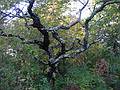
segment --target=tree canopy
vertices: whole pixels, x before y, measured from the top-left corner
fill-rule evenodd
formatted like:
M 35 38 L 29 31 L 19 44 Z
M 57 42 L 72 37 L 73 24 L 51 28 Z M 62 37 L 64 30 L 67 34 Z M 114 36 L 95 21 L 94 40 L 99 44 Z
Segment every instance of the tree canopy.
M 3 90 L 52 90 L 69 90 L 65 88 L 80 88 L 77 90 L 119 90 L 120 82 L 120 20 L 120 0 L 1 0 L 0 3 L 0 89 Z M 75 15 L 71 14 L 74 13 L 69 5 L 75 2 L 80 3 L 80 6 L 75 7 L 79 8 Z M 89 14 L 86 18 L 81 18 L 84 14 Z M 89 13 L 85 12 L 86 9 Z

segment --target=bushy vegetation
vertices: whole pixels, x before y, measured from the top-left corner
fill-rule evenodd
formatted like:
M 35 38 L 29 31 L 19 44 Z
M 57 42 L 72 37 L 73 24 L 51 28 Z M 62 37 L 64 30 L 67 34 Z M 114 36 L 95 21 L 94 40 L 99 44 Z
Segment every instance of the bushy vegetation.
M 97 0 L 93 0 L 92 4 L 94 7 L 94 9 L 91 13 L 90 17 L 82 19 L 78 22 L 74 21 L 77 19 L 78 20 L 76 16 L 72 17 L 68 15 L 63 16 L 64 11 L 69 10 L 68 4 L 69 5 L 71 0 L 47 0 L 49 1 L 36 0 L 37 4 L 31 12 L 32 6 L 30 9 L 30 4 L 34 6 L 34 0 L 30 0 L 31 2 L 26 1 L 22 0 L 16 1 L 18 0 L 10 0 L 10 2 L 6 3 L 6 0 L 1 0 L 0 3 L 0 64 L 0 90 L 69 90 L 68 88 L 73 88 L 71 90 L 77 89 L 78 90 L 120 90 L 120 20 L 120 0 L 105 1 L 107 2 Z M 28 6 L 28 10 L 25 12 L 18 8 L 14 6 L 21 2 L 27 2 Z M 15 7 L 14 13 L 12 12 L 9 13 L 8 11 L 11 7 Z M 45 42 L 49 38 L 50 44 Z M 38 17 L 36 17 L 36 13 L 34 16 L 34 12 L 37 13 Z M 73 24 L 67 24 L 72 21 Z M 86 5 L 89 3 L 85 3 L 83 7 Z M 33 24 L 27 25 L 32 22 Z M 34 22 L 37 20 L 39 22 Z
M 67 86 L 70 85 L 76 85 L 80 87 L 81 89 L 82 90 L 112 90 L 112 88 L 115 90 L 119 90 L 120 82 L 120 56 L 118 55 L 116 56 L 104 47 L 100 48 L 94 46 L 91 48 L 83 54 L 78 57 L 80 58 L 74 59 L 69 59 L 64 63 L 64 67 L 65 68 L 61 67 L 61 72 L 65 74 L 58 74 L 55 79 L 56 79 L 55 86 L 56 89 L 54 90 L 61 90 Z M 3 90 L 25 90 L 23 89 L 32 90 L 51 90 L 49 82 L 48 82 L 45 74 L 42 73 L 46 71 L 42 71 L 43 68 L 46 68 L 37 62 L 31 59 L 32 58 L 23 59 L 23 60 L 18 58 L 18 59 L 12 57 L 8 55 L 9 56 L 4 55 L 4 53 L 1 53 L 1 56 L 0 61 L 1 59 L 0 66 L 1 64 L 0 75 L 1 79 L 0 84 L 0 88 Z M 104 75 L 100 75 L 100 73 L 96 71 L 96 62 L 101 59 L 105 59 L 105 60 L 108 64 L 108 73 L 107 73 Z

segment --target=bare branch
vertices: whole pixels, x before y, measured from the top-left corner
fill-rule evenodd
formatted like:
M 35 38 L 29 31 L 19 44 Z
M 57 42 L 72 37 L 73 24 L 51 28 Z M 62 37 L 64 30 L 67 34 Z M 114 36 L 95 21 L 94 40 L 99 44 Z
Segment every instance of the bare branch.
M 67 25 L 66 26 L 62 25 L 57 26 L 53 27 L 46 28 L 42 28 L 42 30 L 46 30 L 50 32 L 52 31 L 63 30 L 61 29 L 67 30 L 71 28 L 71 27 L 75 25 L 81 21 L 81 14 L 84 9 L 87 5 L 89 1 L 90 0 L 87 0 L 87 1 L 81 9 L 79 9 L 79 18 L 75 21 L 71 22 Z
M 60 37 L 58 33 L 54 31 L 53 33 L 52 31 L 53 38 L 55 38 L 61 45 L 61 51 L 58 53 L 56 58 L 60 56 L 60 55 L 65 53 L 65 40 L 64 42 L 63 38 Z
M 5 32 L 1 31 L 0 34 L 0 36 L 5 37 L 15 37 L 23 41 L 26 39 L 18 35 L 6 34 Z
M 45 29 L 43 30 L 40 29 L 45 27 L 41 24 L 40 19 L 36 14 L 32 12 L 32 8 L 35 1 L 36 0 L 30 0 L 29 3 L 28 9 L 28 13 L 29 13 L 33 21 L 32 27 L 33 26 L 35 28 L 36 28 L 41 32 L 44 37 L 43 42 L 43 47 L 44 45 L 43 49 L 48 53 L 49 53 L 50 56 L 49 48 L 48 50 L 50 42 L 49 39 L 49 34 L 48 33 Z
M 42 41 L 34 40 L 26 40 L 28 41 L 23 41 L 23 44 L 35 44 L 42 48 L 43 48 L 43 44 Z
M 33 58 L 39 62 L 39 64 L 47 65 L 49 64 L 43 61 L 44 60 L 39 60 L 38 58 L 34 56 Z
M 43 48 L 43 45 L 41 41 L 35 40 L 27 40 L 24 38 L 18 35 L 8 34 L 2 31 L 0 33 L 1 38 L 2 37 L 15 38 L 13 37 L 20 39 L 21 40 L 23 44 L 30 44 L 28 45 L 32 44 L 35 44 L 42 48 Z
M 51 60 L 52 65 L 53 64 L 56 64 L 63 60 L 65 59 L 63 58 L 73 58 L 78 54 L 82 53 L 89 49 L 92 45 L 98 42 L 98 40 L 94 41 L 93 42 L 89 44 L 87 48 L 80 48 L 76 50 L 71 51 L 73 50 L 71 50 L 70 53 L 67 53 L 60 56 L 56 59 L 55 60 Z
M 88 43 L 89 31 L 88 32 L 89 28 L 89 22 L 93 19 L 96 14 L 100 12 L 108 5 L 116 3 L 120 3 L 120 1 L 114 1 L 110 0 L 110 1 L 104 3 L 100 6 L 94 10 L 90 16 L 90 17 L 87 18 L 84 25 L 86 26 L 84 26 L 85 28 L 85 34 L 84 39 L 84 43 L 83 47 L 86 48 L 87 48 Z

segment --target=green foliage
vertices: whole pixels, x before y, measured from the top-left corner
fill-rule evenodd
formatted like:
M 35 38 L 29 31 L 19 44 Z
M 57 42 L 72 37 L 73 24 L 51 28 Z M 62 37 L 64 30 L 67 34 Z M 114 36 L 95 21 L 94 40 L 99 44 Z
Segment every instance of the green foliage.
M 18 59 L 8 55 L 0 54 L 3 56 L 1 57 L 0 58 L 0 68 L 1 66 L 0 71 L 0 89 L 5 90 L 22 90 L 26 89 L 35 90 L 49 90 L 50 88 L 50 86 L 48 82 L 46 77 L 45 77 L 43 73 L 42 75 L 42 70 L 39 69 L 41 68 L 38 63 L 34 62 L 33 60 L 27 59 L 27 60 L 23 58 L 24 59 Z
M 60 79 L 58 78 L 56 82 L 59 87 L 58 87 L 59 89 L 57 90 L 61 90 L 61 88 L 65 87 L 65 86 L 73 84 L 74 85 L 78 85 L 81 89 L 82 90 L 107 90 L 106 85 L 102 78 L 103 77 L 100 77 L 93 72 L 92 73 L 86 65 L 81 65 L 77 67 L 75 66 L 71 66 L 68 70 L 68 71 L 64 77 L 60 77 Z
M 90 23 L 90 31 L 89 42 L 93 42 L 92 41 L 100 36 L 103 36 L 103 41 L 99 43 L 99 42 L 90 47 L 86 52 L 79 55 L 79 58 L 71 59 L 66 59 L 65 65 L 64 63 L 60 63 L 60 69 L 66 69 L 61 71 L 63 73 L 61 76 L 58 72 L 55 78 L 56 79 L 55 86 L 56 90 L 61 90 L 68 85 L 72 85 L 71 84 L 79 86 L 82 90 L 119 90 L 120 82 L 120 45 L 118 42 L 116 47 L 117 49 L 117 53 L 113 52 L 113 47 L 115 42 L 120 40 L 120 14 L 119 5 L 115 4 L 116 5 L 111 5 L 105 8 L 103 11 L 96 15 L 96 16 Z M 48 66 L 45 66 L 39 63 L 39 61 L 35 60 L 33 57 L 35 56 L 44 61 L 48 60 L 48 57 L 44 51 L 39 49 L 40 48 L 36 45 L 28 45 L 21 43 L 21 41 L 17 38 L 0 37 L 0 90 L 51 90 L 51 88 L 50 84 L 47 80 L 46 74 L 47 72 Z M 40 18 L 42 23 L 47 27 L 48 26 L 54 26 L 63 24 L 67 24 L 67 22 L 71 21 L 70 17 L 68 16 L 62 16 L 62 13 L 67 9 L 66 5 L 68 4 L 69 0 L 49 0 L 44 4 L 42 5 L 40 4 L 42 0 L 37 0 L 38 5 L 34 10 L 34 12 L 38 14 Z M 31 27 L 29 29 L 25 27 L 24 28 L 25 21 L 22 19 L 17 19 L 12 21 L 5 26 L 4 32 L 11 34 L 11 33 L 15 35 L 19 35 L 27 40 L 42 40 L 42 35 L 35 29 Z M 84 32 L 81 24 L 78 24 L 73 27 L 67 32 L 63 31 L 59 31 L 61 37 L 65 38 L 66 39 L 65 43 L 69 43 L 75 39 L 80 39 L 82 42 L 82 40 L 84 36 Z M 109 72 L 107 77 L 99 75 L 96 71 L 96 63 L 97 61 L 102 59 L 103 57 L 109 64 Z M 0 3 L 0 9 L 9 9 L 13 4 L 19 0 L 17 0 L 1 0 Z M 50 43 L 51 41 L 50 47 L 58 44 L 55 40 L 51 39 L 52 35 L 50 33 Z M 59 48 L 55 48 L 52 54 L 54 54 L 59 51 Z M 2 21 L 1 19 L 0 24 L 1 26 L 4 25 L 4 20 Z M 28 19 L 29 24 L 32 21 Z M 74 46 L 78 48 L 79 45 Z M 72 20 L 76 19 L 77 18 L 72 18 Z M 70 43 L 69 45 L 66 47 L 70 47 Z M 68 53 L 71 52 L 70 50 Z

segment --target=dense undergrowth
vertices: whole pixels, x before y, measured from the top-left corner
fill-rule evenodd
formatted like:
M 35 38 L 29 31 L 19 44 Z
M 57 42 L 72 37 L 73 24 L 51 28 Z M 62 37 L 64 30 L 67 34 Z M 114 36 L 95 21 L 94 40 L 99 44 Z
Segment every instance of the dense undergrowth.
M 120 88 L 120 54 L 115 54 L 110 50 L 103 46 L 97 44 L 92 47 L 87 51 L 81 54 L 77 58 L 73 59 L 66 59 L 64 63 L 60 63 L 59 68 L 60 66 L 61 73 L 56 74 L 55 81 L 55 90 L 64 90 L 64 88 L 70 85 L 74 85 L 78 87 L 82 90 L 119 90 Z M 16 57 L 17 58 L 7 55 L 6 57 L 5 53 L 1 53 L 3 52 L 1 49 L 0 62 L 0 89 L 3 90 L 51 90 L 51 87 L 47 80 L 46 74 L 47 70 L 45 66 L 41 65 L 36 61 L 32 60 L 28 54 L 28 58 L 24 58 L 21 56 L 22 58 L 20 59 Z

